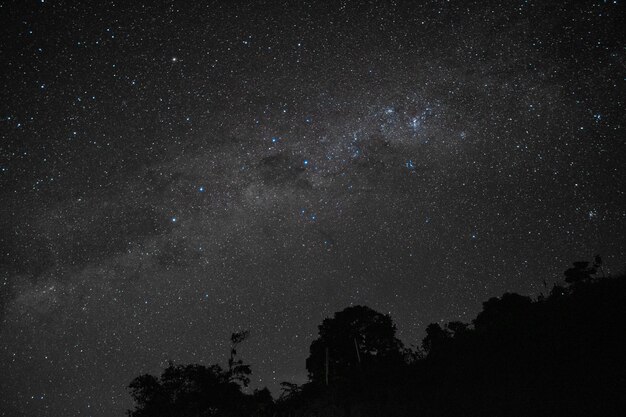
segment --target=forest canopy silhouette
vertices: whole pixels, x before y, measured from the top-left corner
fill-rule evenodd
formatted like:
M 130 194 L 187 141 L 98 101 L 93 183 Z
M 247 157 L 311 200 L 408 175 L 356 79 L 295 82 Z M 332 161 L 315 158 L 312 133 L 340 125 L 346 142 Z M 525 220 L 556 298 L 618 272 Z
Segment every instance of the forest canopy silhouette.
M 233 333 L 227 369 L 217 365 L 169 365 L 160 376 L 144 375 L 135 378 L 129 386 L 136 408 L 127 412 L 130 417 L 166 416 L 364 416 L 625 416 L 626 405 L 626 276 L 605 277 L 600 257 L 593 262 L 577 262 L 565 272 L 565 286 L 555 285 L 550 292 L 535 299 L 509 292 L 484 302 L 482 310 L 471 323 L 454 322 L 428 325 L 420 347 L 409 349 L 396 337 L 396 327 L 389 315 L 381 314 L 366 306 L 351 306 L 324 320 L 319 326 L 318 338 L 311 343 L 306 365 L 310 380 L 302 386 L 284 381 L 280 397 L 275 400 L 267 389 L 247 391 L 251 369 L 237 354 L 237 348 L 250 334 L 246 332 Z

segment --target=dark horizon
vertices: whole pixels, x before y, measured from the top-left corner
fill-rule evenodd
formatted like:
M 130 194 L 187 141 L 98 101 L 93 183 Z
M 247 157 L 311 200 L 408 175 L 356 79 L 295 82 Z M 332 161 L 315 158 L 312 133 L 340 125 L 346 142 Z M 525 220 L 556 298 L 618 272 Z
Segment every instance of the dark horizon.
M 491 1 L 251 1 L 87 3 L 31 0 L 0 5 L 2 103 L 0 109 L 0 324 L 0 416 L 121 415 L 133 404 L 126 386 L 143 373 L 159 374 L 170 359 L 178 364 L 227 362 L 231 332 L 253 330 L 240 353 L 252 367 L 251 387 L 267 386 L 278 395 L 280 381 L 306 382 L 306 355 L 323 319 L 351 305 L 365 305 L 392 317 L 404 345 L 419 344 L 429 323 L 468 322 L 480 312 L 483 301 L 510 292 L 536 297 L 561 281 L 572 262 L 602 255 L 606 274 L 624 272 L 626 224 L 626 94 L 623 2 Z
M 626 321 L 626 276 L 606 276 L 602 260 L 598 254 L 593 261 L 578 261 L 565 271 L 565 285 L 554 285 L 548 294 L 543 294 L 535 299 L 511 292 L 483 301 L 481 312 L 470 322 L 430 323 L 420 346 L 406 347 L 397 337 L 397 328 L 390 316 L 361 305 L 347 307 L 324 319 L 320 325 L 317 338 L 311 343 L 306 363 L 308 380 L 305 384 L 281 383 L 281 396 L 273 399 L 268 389 L 247 389 L 252 369 L 239 354 L 240 346 L 249 339 L 249 330 L 231 335 L 231 355 L 227 365 L 169 364 L 160 375 L 139 375 L 128 386 L 135 403 L 128 417 L 193 417 L 205 414 L 228 417 L 305 417 L 309 416 L 362 417 L 522 416 L 542 417 L 603 415 L 621 417 L 626 410 L 626 398 L 622 395 L 626 387 Z

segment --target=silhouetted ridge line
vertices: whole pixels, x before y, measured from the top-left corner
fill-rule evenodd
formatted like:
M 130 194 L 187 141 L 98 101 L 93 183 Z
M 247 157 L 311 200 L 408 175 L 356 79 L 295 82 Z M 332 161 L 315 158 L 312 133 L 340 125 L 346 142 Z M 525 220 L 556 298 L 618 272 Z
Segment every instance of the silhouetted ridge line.
M 250 367 L 236 357 L 236 347 L 248 337 L 247 332 L 233 334 L 228 371 L 217 365 L 207 367 L 199 365 L 176 366 L 171 364 L 159 378 L 149 375 L 138 377 L 129 385 L 137 407 L 127 414 L 132 417 L 159 416 L 254 416 L 262 417 L 347 416 L 617 416 L 626 415 L 626 280 L 625 276 L 593 278 L 601 268 L 601 261 L 598 256 L 593 264 L 578 262 L 564 274 L 569 286 L 554 286 L 549 295 L 533 300 L 529 297 L 508 293 L 483 303 L 483 309 L 471 323 L 451 322 L 443 326 L 430 323 L 420 348 L 408 350 L 396 336 L 396 328 L 390 316 L 379 313 L 365 306 L 349 307 L 324 320 L 319 327 L 319 337 L 312 342 L 306 364 L 310 381 L 301 386 L 287 382 L 282 383 L 282 394 L 275 402 L 267 389 L 244 393 L 241 388 L 247 385 Z

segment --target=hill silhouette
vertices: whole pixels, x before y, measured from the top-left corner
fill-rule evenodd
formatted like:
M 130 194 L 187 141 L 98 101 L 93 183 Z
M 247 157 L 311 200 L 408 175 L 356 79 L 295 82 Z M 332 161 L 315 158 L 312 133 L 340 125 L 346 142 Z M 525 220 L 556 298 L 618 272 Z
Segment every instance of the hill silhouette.
M 194 365 L 168 367 L 160 378 L 148 375 L 136 378 L 130 385 L 137 409 L 128 412 L 131 417 L 156 416 L 335 416 L 339 417 L 410 416 L 626 416 L 626 276 L 594 278 L 600 266 L 598 257 L 593 266 L 579 261 L 565 273 L 569 286 L 554 286 L 549 295 L 534 300 L 529 297 L 508 293 L 483 303 L 483 309 L 471 323 L 451 322 L 443 326 L 432 324 L 428 326 L 420 349 L 407 349 L 395 335 L 396 328 L 390 317 L 363 306 L 351 306 L 325 320 L 319 327 L 319 336 L 311 345 L 307 366 L 310 382 L 300 386 L 285 381 L 280 398 L 274 401 L 267 390 L 243 393 L 250 368 L 240 360 L 234 361 L 236 343 L 243 342 L 234 336 L 228 371 L 216 365 L 209 367 Z

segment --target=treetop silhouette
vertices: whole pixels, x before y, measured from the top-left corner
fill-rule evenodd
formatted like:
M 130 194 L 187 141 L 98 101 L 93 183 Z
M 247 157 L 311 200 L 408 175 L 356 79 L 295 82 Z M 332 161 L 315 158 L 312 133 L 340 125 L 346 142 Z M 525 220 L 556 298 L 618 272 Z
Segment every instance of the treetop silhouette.
M 266 388 L 246 395 L 241 389 L 249 383 L 250 367 L 237 357 L 238 346 L 249 337 L 248 331 L 232 334 L 227 370 L 215 365 L 207 367 L 198 365 L 176 366 L 170 364 L 160 377 L 145 375 L 135 378 L 129 387 L 137 408 L 129 413 L 130 417 L 179 417 L 215 416 L 298 417 L 327 415 L 336 417 L 475 416 L 626 416 L 626 317 L 626 277 L 594 279 L 594 274 L 601 269 L 601 259 L 597 256 L 593 264 L 580 261 L 564 273 L 570 286 L 555 286 L 548 297 L 540 296 L 536 300 L 510 292 L 483 302 L 483 309 L 470 324 L 455 321 L 442 325 L 434 323 L 427 326 L 421 349 L 407 350 L 396 336 L 396 328 L 390 317 L 365 306 L 351 306 L 320 323 L 318 338 L 311 343 L 306 365 L 310 381 L 300 386 L 287 382 L 281 384 L 283 392 L 275 402 Z
M 375 365 L 394 360 L 398 361 L 402 360 L 403 343 L 396 337 L 396 328 L 389 315 L 384 315 L 375 311 L 368 307 L 356 305 L 335 313 L 334 317 L 325 319 L 319 327 L 319 337 L 310 345 L 310 354 L 305 364 L 312 382 L 326 383 L 328 374 L 328 380 L 339 380 L 352 379 L 356 371 L 366 368 L 370 369 Z

